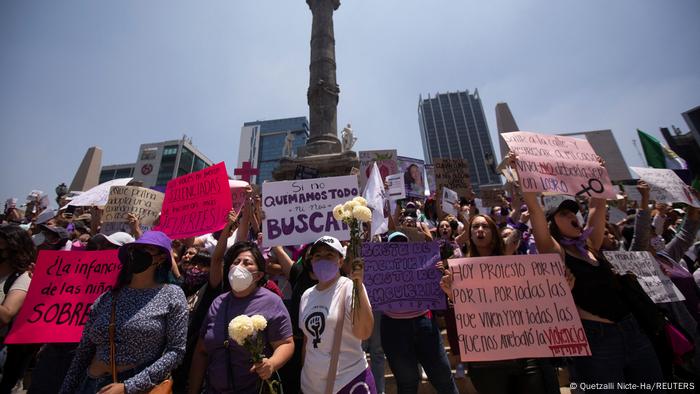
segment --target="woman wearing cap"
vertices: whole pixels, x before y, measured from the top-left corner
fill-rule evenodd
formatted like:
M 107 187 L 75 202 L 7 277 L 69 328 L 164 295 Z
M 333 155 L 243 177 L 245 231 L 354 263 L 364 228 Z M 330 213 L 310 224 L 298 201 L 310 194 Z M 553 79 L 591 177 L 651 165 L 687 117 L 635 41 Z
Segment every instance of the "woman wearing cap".
M 200 393 L 205 377 L 207 382 L 207 393 L 259 393 L 264 380 L 272 378 L 277 379 L 277 372 L 291 357 L 294 351 L 291 321 L 281 298 L 263 287 L 267 280 L 265 274 L 265 260 L 257 246 L 251 242 L 238 242 L 226 251 L 224 258 L 224 270 L 228 275 L 231 291 L 219 296 L 212 302 L 201 329 L 193 357 L 189 381 L 189 393 L 193 394 Z M 247 350 L 229 337 L 228 327 L 230 322 L 239 315 L 261 315 L 268 321 L 263 333 L 265 345 L 263 362 L 254 365 L 250 363 L 251 355 Z
M 187 306 L 184 294 L 178 286 L 162 283 L 167 279 L 171 264 L 170 249 L 171 241 L 163 232 L 147 231 L 140 239 L 119 248 L 119 259 L 123 265 L 114 288 L 100 296 L 93 305 L 73 362 L 61 389 L 60 393 L 74 393 L 127 394 L 147 391 L 164 381 L 181 360 L 185 352 L 187 324 Z M 116 364 L 118 383 L 112 383 L 109 328 L 112 316 L 114 310 L 116 357 Z
M 534 359 L 515 359 L 502 361 L 484 362 L 469 362 L 469 375 L 475 387 L 480 394 L 558 393 L 559 391 L 554 370 L 551 366 Z M 500 235 L 498 225 L 489 215 L 477 214 L 469 218 L 467 230 L 469 234 L 467 257 L 506 256 L 506 249 L 504 241 Z M 440 285 L 451 300 L 452 295 L 451 282 L 451 275 L 448 269 Z M 456 322 L 447 322 L 456 326 Z
M 0 349 L 4 344 L 4 338 L 8 331 L 11 323 L 19 311 L 25 300 L 31 279 L 27 271 L 29 267 L 36 260 L 36 248 L 27 232 L 15 224 L 0 225 Z M 36 345 L 7 345 L 7 356 L 0 385 L 0 393 L 9 393 L 21 377 L 28 366 L 36 349 Z
M 309 252 L 311 257 L 311 267 L 319 283 L 305 292 L 301 298 L 299 324 L 305 336 L 305 350 L 301 381 L 302 391 L 306 394 L 323 393 L 327 391 L 327 386 L 332 387 L 331 392 L 344 394 L 352 392 L 353 394 L 376 393 L 374 378 L 366 360 L 361 341 L 368 339 L 372 333 L 374 323 L 372 311 L 366 291 L 363 285 L 358 286 L 359 301 L 354 319 L 351 312 L 351 307 L 353 296 L 353 280 L 362 283 L 364 271 L 360 269 L 355 270 L 350 278 L 342 277 L 340 271 L 345 255 L 345 249 L 335 237 L 323 236 L 314 243 Z M 337 365 L 331 365 L 335 354 Z M 330 373 L 336 367 L 336 374 Z M 342 325 L 337 324 L 342 320 Z
M 661 369 L 653 347 L 649 339 L 642 331 L 625 299 L 623 290 L 610 264 L 600 251 L 605 229 L 606 199 L 590 198 L 588 220 L 583 228 L 576 216 L 579 210 L 578 204 L 572 200 L 566 200 L 544 212 L 537 200 L 537 194 L 533 192 L 523 192 L 523 198 L 528 207 L 538 253 L 556 253 L 562 256 L 567 270 L 567 279 L 586 334 L 592 355 L 572 358 L 571 369 L 572 381 L 592 383 L 651 383 L 663 381 Z M 509 158 L 514 166 L 517 159 L 512 153 Z

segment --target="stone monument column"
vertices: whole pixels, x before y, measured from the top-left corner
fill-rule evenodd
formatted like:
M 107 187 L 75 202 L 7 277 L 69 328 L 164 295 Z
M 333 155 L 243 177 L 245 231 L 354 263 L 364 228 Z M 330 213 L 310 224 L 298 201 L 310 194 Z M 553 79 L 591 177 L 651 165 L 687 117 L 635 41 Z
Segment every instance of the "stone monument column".
M 299 157 L 314 155 L 336 153 L 341 153 L 341 145 L 337 135 L 337 108 L 340 90 L 336 78 L 335 43 L 333 24 L 333 13 L 340 7 L 340 0 L 307 0 L 313 16 L 310 47 L 311 46 L 309 71 L 310 75 L 307 99 L 309 107 L 310 137 L 305 146 L 300 149 Z
M 344 152 L 337 131 L 337 109 L 340 91 L 336 78 L 335 43 L 333 21 L 333 13 L 340 7 L 340 0 L 306 0 L 312 13 L 311 48 L 309 69 L 310 73 L 307 97 L 309 108 L 309 138 L 304 146 L 298 148 L 296 158 L 285 157 L 280 160 L 280 165 L 272 174 L 276 180 L 292 180 L 298 166 L 304 166 L 318 171 L 318 177 L 348 175 L 353 167 L 359 168 L 359 161 L 355 152 L 349 150 Z

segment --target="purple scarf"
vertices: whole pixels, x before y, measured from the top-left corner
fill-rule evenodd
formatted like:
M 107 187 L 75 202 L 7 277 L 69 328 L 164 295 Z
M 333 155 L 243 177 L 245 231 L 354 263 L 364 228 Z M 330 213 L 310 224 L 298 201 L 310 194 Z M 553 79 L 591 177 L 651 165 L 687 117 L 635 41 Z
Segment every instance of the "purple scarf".
M 590 260 L 586 246 L 587 239 L 589 238 L 593 230 L 593 227 L 589 227 L 584 230 L 579 237 L 572 239 L 566 237 L 562 237 L 559 243 L 566 246 L 575 246 L 581 255 L 583 257 L 587 260 L 590 261 Z

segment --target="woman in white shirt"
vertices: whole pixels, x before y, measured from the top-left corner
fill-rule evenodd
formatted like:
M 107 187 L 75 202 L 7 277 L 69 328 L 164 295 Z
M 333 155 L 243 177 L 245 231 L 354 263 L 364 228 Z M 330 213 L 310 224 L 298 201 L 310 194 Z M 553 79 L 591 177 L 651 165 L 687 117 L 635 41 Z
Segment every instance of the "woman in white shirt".
M 328 393 L 347 394 L 375 394 L 376 390 L 373 376 L 362 349 L 362 342 L 371 336 L 374 324 L 371 306 L 363 284 L 358 287 L 360 300 L 353 320 L 351 309 L 353 293 L 353 279 L 362 284 L 364 272 L 361 268 L 352 272 L 351 278 L 341 277 L 340 271 L 346 251 L 336 238 L 325 235 L 316 241 L 309 251 L 313 273 L 318 279 L 319 283 L 305 292 L 301 298 L 299 318 L 299 326 L 305 334 L 304 357 L 301 380 L 301 388 L 305 394 Z M 337 330 L 339 321 L 342 321 L 342 331 Z M 338 364 L 336 373 L 331 373 L 336 367 L 332 364 Z M 334 352 L 338 360 L 334 363 Z M 335 346 L 335 340 L 339 340 L 339 344 Z M 335 339 L 338 332 L 339 339 Z

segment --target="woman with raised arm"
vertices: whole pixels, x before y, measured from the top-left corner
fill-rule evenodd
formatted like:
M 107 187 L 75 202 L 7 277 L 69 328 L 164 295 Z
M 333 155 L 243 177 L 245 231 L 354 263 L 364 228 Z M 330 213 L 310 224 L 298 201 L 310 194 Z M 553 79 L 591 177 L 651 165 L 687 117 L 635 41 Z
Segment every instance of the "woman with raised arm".
M 650 383 L 652 388 L 654 383 L 663 381 L 662 373 L 652 344 L 632 314 L 632 307 L 626 302 L 623 288 L 611 265 L 600 252 L 605 230 L 606 199 L 590 198 L 587 224 L 583 227 L 576 217 L 579 207 L 575 201 L 566 200 L 544 212 L 537 200 L 537 194 L 533 192 L 523 192 L 523 197 L 528 209 L 537 247 L 539 253 L 556 253 L 563 257 L 567 270 L 567 277 L 589 344 L 592 356 L 573 357 L 570 371 L 573 382 L 600 383 Z M 510 154 L 511 167 L 515 167 L 517 156 Z M 664 392 L 655 388 L 652 392 Z
M 472 362 L 468 364 L 469 374 L 475 387 L 480 394 L 528 394 L 555 393 L 559 391 L 556 383 L 556 379 L 553 368 L 544 365 L 533 359 L 513 359 L 509 360 L 482 362 Z M 471 215 L 467 230 L 469 234 L 467 257 L 506 256 L 506 246 L 499 233 L 498 225 L 489 215 L 481 214 Z M 452 278 L 450 270 L 446 270 L 441 282 L 441 287 L 452 302 Z

